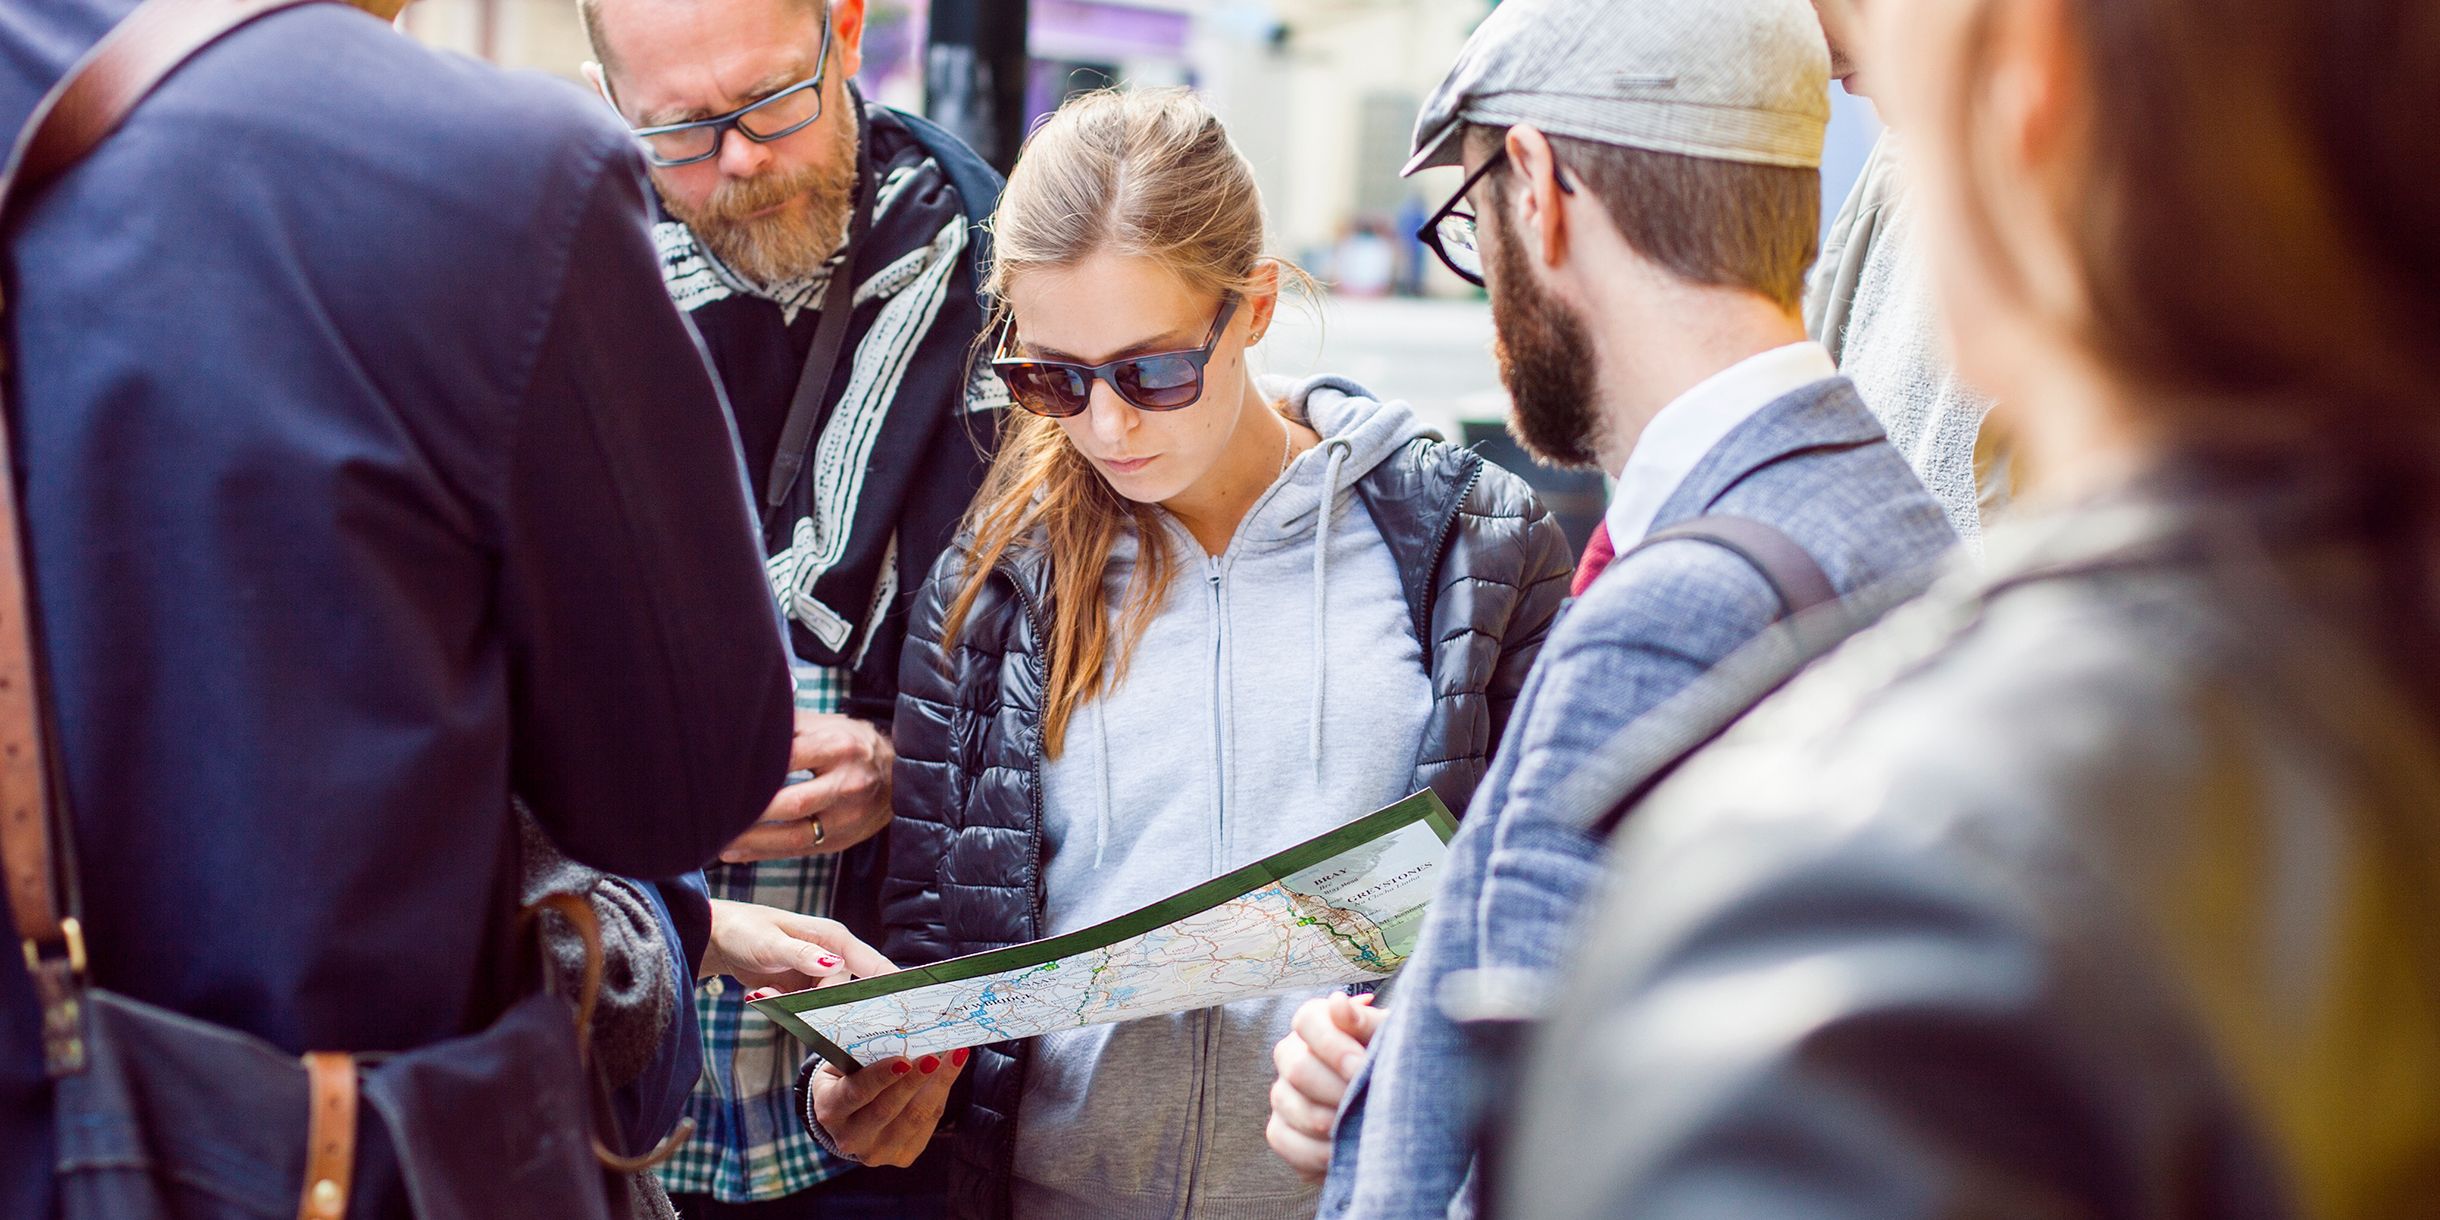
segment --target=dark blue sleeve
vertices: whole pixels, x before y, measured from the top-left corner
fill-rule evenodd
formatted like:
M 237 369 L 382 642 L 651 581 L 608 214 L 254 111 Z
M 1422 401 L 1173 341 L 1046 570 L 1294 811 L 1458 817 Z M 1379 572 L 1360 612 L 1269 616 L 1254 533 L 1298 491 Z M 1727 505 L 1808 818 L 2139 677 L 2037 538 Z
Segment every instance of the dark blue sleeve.
M 689 978 L 699 969 L 709 941 L 711 921 L 707 883 L 702 873 L 693 872 L 655 883 L 659 898 L 677 937 L 682 955 L 679 960 Z
M 666 876 L 698 868 L 755 819 L 782 782 L 792 728 L 791 683 L 750 515 L 733 430 L 702 348 L 663 288 L 646 222 L 641 165 L 623 144 L 594 181 L 568 256 L 559 298 L 540 340 L 515 429 L 503 528 L 503 611 L 511 648 L 515 781 L 544 827 L 573 860 L 626 876 Z
M 709 909 L 700 873 L 688 877 L 635 886 L 656 914 L 675 967 L 678 992 L 672 1020 L 652 1060 L 632 1083 L 612 1093 L 612 1104 L 628 1146 L 621 1151 L 628 1156 L 643 1155 L 675 1128 L 685 1111 L 687 1099 L 702 1070 L 702 1051 L 693 999 L 692 976 L 708 937 Z

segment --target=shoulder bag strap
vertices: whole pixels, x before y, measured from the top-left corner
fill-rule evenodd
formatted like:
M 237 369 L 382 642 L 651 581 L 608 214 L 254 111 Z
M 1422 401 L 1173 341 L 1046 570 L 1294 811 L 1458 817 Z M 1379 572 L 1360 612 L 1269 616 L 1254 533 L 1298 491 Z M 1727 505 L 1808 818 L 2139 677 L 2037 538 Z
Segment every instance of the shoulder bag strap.
M 1772 588 L 1782 605 L 1782 617 L 1795 617 L 1812 608 L 1840 600 L 1834 585 L 1805 548 L 1779 529 L 1759 521 L 1737 516 L 1716 515 L 1699 517 L 1652 533 L 1626 554 L 1630 555 L 1668 541 L 1689 540 L 1706 542 L 1733 552 L 1746 561 Z
M 1687 758 L 1716 739 L 1745 712 L 1787 682 L 1807 662 L 1850 633 L 1870 611 L 1844 603 L 1831 581 L 1803 546 L 1777 528 L 1748 518 L 1716 515 L 1696 518 L 1653 533 L 1628 551 L 1628 555 L 1671 540 L 1710 542 L 1739 556 L 1770 584 L 1783 609 L 1771 629 L 1727 658 L 1688 689 L 1621 730 L 1617 738 L 1562 789 L 1556 802 L 1598 839 L 1611 837 L 1631 807 Z M 1795 624 L 1787 622 L 1821 606 L 1847 606 L 1848 615 L 1817 615 Z
M 0 861 L 10 913 L 44 1008 L 46 1062 L 54 1077 L 82 1070 L 84 1055 L 74 1004 L 85 961 L 65 816 L 52 768 L 35 621 L 10 441 L 13 411 L 7 396 L 10 324 L 0 298 Z M 147 0 L 85 54 L 37 104 L 0 170 L 0 244 L 28 202 L 116 130 L 136 105 L 189 58 L 234 30 L 268 14 L 317 0 Z M 394 9 L 393 0 L 363 0 L 367 10 Z
M 761 516 L 766 539 L 781 524 L 787 504 L 807 462 L 807 450 L 846 347 L 852 318 L 859 260 L 870 233 L 878 192 L 870 144 L 870 131 L 859 102 L 857 172 L 858 192 L 852 203 L 848 239 L 827 287 L 815 334 L 799 379 L 766 482 Z

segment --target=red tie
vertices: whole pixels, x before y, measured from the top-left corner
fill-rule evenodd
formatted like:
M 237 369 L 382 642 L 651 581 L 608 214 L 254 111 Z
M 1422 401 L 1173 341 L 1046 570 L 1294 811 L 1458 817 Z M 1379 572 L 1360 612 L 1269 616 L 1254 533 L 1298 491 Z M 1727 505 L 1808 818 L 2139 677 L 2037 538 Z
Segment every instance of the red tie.
M 1589 539 L 1572 583 L 1571 596 L 1581 596 L 1616 556 L 1606 521 L 1599 523 Z

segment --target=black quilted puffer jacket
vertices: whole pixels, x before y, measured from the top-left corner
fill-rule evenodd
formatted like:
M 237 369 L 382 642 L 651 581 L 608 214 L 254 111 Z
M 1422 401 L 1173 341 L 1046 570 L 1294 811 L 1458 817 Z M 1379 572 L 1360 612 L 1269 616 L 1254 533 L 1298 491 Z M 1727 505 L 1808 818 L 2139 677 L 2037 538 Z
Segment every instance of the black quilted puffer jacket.
M 945 608 L 963 578 L 962 549 L 952 547 L 935 569 L 912 614 L 896 723 L 895 819 L 884 895 L 885 953 L 900 965 L 926 963 L 1039 939 L 1044 911 L 1040 707 L 1046 671 L 1036 624 L 1045 620 L 1048 575 L 1034 554 L 1008 558 L 979 595 L 965 630 L 943 666 L 940 639 Z M 1433 788 L 1452 810 L 1465 810 L 1543 640 L 1565 600 L 1572 559 L 1563 533 L 1521 480 L 1468 450 L 1419 437 L 1359 479 L 1355 486 L 1398 569 L 1435 694 L 1414 772 L 1414 788 Z M 972 1220 L 1006 1216 L 1015 1119 L 1031 1044 L 1020 1042 L 977 1048 L 941 1138 L 953 1141 L 952 1215 Z

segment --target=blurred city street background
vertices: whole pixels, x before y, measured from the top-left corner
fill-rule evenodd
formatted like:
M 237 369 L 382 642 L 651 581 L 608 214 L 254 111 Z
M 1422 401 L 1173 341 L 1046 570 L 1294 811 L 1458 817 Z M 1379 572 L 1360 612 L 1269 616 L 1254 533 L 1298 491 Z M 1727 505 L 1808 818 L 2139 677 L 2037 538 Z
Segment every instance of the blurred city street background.
M 1451 437 L 1497 442 L 1504 401 L 1491 354 L 1488 310 L 1479 293 L 1446 272 L 1409 235 L 1458 185 L 1454 169 L 1401 181 L 1416 111 L 1496 0 L 1031 0 L 1025 6 L 1024 110 L 1027 126 L 1073 92 L 1112 85 L 1188 85 L 1205 94 L 1255 168 L 1271 214 L 1275 250 L 1294 258 L 1328 285 L 1318 310 L 1292 306 L 1265 351 L 1266 370 L 1288 376 L 1330 371 L 1357 380 L 1384 397 L 1406 399 Z M 579 83 L 586 51 L 573 0 L 423 0 L 406 10 L 408 30 L 428 42 Z M 862 85 L 867 94 L 910 111 L 927 109 L 927 60 L 953 72 L 965 61 L 928 50 L 935 7 L 961 6 L 964 21 L 1005 0 L 871 0 Z M 1823 173 L 1825 227 L 1881 129 L 1868 104 L 1835 88 Z M 1584 483 L 1539 470 L 1519 471 L 1561 500 L 1582 502 Z M 1493 452 L 1506 465 L 1524 465 L 1514 453 Z

